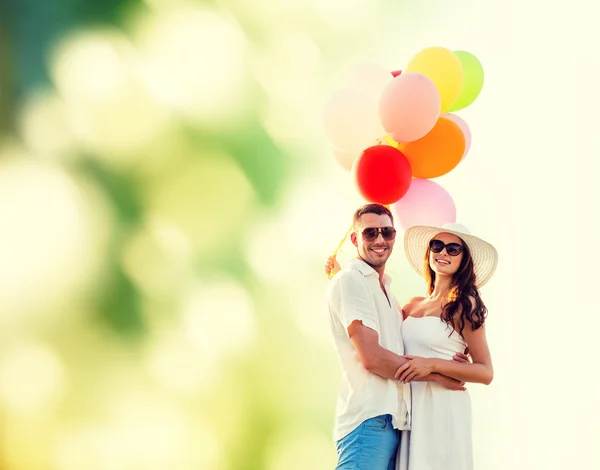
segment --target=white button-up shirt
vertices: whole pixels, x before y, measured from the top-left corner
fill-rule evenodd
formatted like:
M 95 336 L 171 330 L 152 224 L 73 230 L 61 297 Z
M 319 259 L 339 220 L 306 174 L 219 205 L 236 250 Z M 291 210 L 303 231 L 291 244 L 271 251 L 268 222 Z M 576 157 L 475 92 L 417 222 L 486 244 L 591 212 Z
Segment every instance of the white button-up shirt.
M 400 355 L 405 354 L 401 333 L 402 316 L 397 302 L 389 291 L 390 278 L 385 276 L 384 281 L 389 300 L 381 289 L 378 274 L 373 268 L 360 259 L 353 259 L 346 268 L 335 275 L 328 291 L 328 302 L 332 331 L 338 355 L 341 362 L 343 374 L 337 404 L 333 437 L 337 441 L 353 431 L 359 424 L 368 419 L 380 415 L 391 414 L 394 427 L 401 430 L 410 429 L 410 385 L 404 385 L 397 380 L 385 379 L 364 369 L 348 335 L 348 328 L 353 321 L 357 320 L 377 332 L 379 344 L 384 348 Z

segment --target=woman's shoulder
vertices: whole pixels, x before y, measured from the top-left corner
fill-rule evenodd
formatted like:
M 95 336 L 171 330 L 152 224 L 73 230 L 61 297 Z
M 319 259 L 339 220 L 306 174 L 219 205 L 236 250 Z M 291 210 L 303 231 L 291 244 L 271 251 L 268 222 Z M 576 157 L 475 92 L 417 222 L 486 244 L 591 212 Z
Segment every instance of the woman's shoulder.
M 419 297 L 414 297 L 410 299 L 406 302 L 402 308 L 403 317 L 406 318 L 411 315 L 415 307 L 423 301 L 425 300 L 425 297 L 421 296 L 417 296 Z

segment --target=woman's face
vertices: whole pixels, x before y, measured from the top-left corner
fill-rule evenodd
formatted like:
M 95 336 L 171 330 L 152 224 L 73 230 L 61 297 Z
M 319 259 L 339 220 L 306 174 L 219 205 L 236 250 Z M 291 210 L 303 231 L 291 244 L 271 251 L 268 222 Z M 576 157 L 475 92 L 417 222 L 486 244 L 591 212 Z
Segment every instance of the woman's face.
M 440 233 L 435 236 L 430 243 L 430 247 L 429 264 L 432 270 L 438 275 L 452 276 L 457 272 L 461 264 L 464 253 L 462 248 L 464 244 L 462 240 L 455 235 L 448 233 Z M 460 250 L 460 253 L 455 253 Z

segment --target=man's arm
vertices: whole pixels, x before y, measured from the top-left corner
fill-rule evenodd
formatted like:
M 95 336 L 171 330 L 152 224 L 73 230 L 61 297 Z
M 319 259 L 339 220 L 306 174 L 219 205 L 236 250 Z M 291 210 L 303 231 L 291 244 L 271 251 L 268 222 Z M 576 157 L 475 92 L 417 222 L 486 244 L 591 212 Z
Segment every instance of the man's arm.
M 357 352 L 358 358 L 361 363 L 366 370 L 381 377 L 389 379 L 395 379 L 394 375 L 401 366 L 408 362 L 408 359 L 398 355 L 384 348 L 379 344 L 377 332 L 370 328 L 363 325 L 361 321 L 355 320 L 349 325 L 348 330 L 349 336 L 354 347 Z M 417 379 L 420 381 L 426 381 L 437 382 L 449 389 L 458 390 L 464 390 L 463 384 L 458 380 L 435 373 Z
M 361 363 L 366 370 L 387 379 L 395 379 L 394 375 L 399 367 L 408 362 L 409 360 L 382 347 L 378 341 L 378 335 L 376 331 L 366 326 L 359 320 L 354 320 L 348 328 L 348 333 L 354 347 L 357 352 L 358 358 Z

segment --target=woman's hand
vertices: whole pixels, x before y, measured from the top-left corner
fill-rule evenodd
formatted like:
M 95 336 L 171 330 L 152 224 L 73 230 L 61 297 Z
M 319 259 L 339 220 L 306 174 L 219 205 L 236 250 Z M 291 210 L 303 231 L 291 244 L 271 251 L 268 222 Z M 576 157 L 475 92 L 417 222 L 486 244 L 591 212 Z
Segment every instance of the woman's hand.
M 433 360 L 429 358 L 425 358 L 409 355 L 404 355 L 403 357 L 410 360 L 396 370 L 395 377 L 403 383 L 409 383 L 412 381 L 421 379 L 434 372 L 433 367 Z
M 335 274 L 341 270 L 341 266 L 339 264 L 336 259 L 336 255 L 333 255 L 329 257 L 325 266 L 325 272 L 328 278 L 331 279 Z

